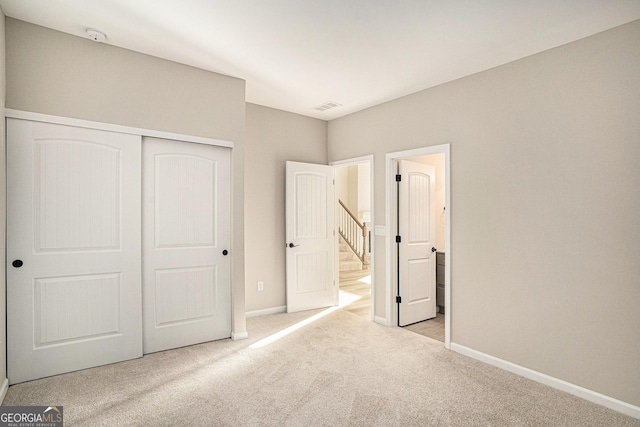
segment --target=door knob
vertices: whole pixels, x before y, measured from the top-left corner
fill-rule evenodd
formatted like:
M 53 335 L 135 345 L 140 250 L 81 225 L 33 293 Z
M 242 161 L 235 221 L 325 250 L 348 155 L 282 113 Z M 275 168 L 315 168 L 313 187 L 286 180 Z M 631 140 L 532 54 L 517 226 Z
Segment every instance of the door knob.
M 431 250 L 431 252 L 435 252 L 438 250 L 434 247 L 432 247 Z
M 222 251 L 222 253 L 225 257 L 228 253 L 228 249 L 227 251 L 226 249 Z
M 289 243 L 288 247 L 291 248 L 293 248 L 298 246 L 300 245 L 294 245 L 293 243 Z
M 23 261 L 19 259 L 12 261 L 12 266 L 16 268 L 18 268 L 22 267 L 23 263 Z

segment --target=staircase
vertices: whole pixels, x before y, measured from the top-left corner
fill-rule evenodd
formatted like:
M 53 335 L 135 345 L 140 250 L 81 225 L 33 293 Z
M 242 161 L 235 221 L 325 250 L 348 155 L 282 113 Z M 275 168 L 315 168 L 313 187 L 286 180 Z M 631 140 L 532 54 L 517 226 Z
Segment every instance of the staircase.
M 339 204 L 338 224 L 340 256 L 340 271 L 347 271 L 368 270 L 369 256 L 367 246 L 368 233 L 366 225 L 360 222 L 356 217 L 345 205 L 341 200 L 338 200 Z
M 339 244 L 339 271 L 360 271 L 368 269 L 368 264 L 363 266 L 363 263 L 351 249 L 347 243 L 340 237 Z

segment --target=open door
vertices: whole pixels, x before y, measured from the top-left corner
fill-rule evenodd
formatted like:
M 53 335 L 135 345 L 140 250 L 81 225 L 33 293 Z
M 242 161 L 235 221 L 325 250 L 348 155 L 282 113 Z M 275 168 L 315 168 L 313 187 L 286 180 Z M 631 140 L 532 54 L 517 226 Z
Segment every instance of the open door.
M 336 278 L 336 267 L 334 225 L 335 221 L 334 170 L 332 166 L 294 162 L 286 162 L 286 288 L 287 312 L 293 312 L 338 305 L 338 284 Z
M 398 233 L 400 240 L 398 244 L 398 277 L 400 302 L 398 307 L 399 313 L 398 321 L 399 327 L 436 317 L 436 285 L 435 274 L 436 270 L 435 225 L 435 167 L 410 161 L 402 160 L 398 162 L 400 179 L 398 189 L 399 202 L 398 207 L 399 228 Z

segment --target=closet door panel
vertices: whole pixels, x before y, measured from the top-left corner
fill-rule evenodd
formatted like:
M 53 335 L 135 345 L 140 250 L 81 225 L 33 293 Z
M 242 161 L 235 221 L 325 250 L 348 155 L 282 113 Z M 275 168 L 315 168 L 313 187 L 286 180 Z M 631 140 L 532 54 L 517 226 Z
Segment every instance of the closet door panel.
M 143 138 L 143 274 L 144 352 L 149 353 L 229 337 L 231 333 L 230 230 L 230 149 L 205 145 L 151 138 Z
M 15 119 L 7 119 L 8 189 L 7 234 L 7 281 L 8 375 L 11 384 L 138 357 L 142 355 L 141 324 L 141 136 Z

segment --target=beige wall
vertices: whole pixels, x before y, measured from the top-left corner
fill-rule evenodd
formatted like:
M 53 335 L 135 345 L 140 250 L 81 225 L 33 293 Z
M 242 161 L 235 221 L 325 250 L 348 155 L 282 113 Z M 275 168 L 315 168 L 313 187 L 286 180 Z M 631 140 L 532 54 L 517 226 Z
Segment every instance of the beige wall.
M 0 114 L 0 242 L 4 242 L 6 234 L 6 167 L 5 154 L 6 150 L 5 139 L 5 117 L 4 112 L 6 88 L 5 53 L 5 17 L 0 9 L 0 107 L 2 111 Z M 5 245 L 0 243 L 0 277 L 0 385 L 7 376 L 6 369 L 6 344 L 5 340 L 6 334 L 6 280 Z M 0 395 L 0 404 L 2 399 Z
M 228 140 L 234 142 L 233 157 L 233 302 L 234 306 L 233 329 L 236 333 L 245 331 L 244 302 L 244 152 L 245 88 L 244 81 L 88 40 L 12 19 L 6 19 L 7 94 L 5 103 L 8 108 L 190 135 Z
M 640 261 L 640 165 L 640 20 L 619 28 L 329 122 L 329 161 L 375 154 L 375 215 L 378 224 L 385 224 L 385 153 L 447 143 L 451 143 L 451 247 L 452 341 L 456 343 L 636 405 L 640 405 Z M 385 238 L 376 235 L 376 315 L 384 317 Z
M 245 203 L 246 260 L 247 267 L 246 278 L 246 311 L 252 311 L 282 306 L 286 305 L 285 282 L 285 162 L 289 160 L 302 162 L 327 164 L 327 122 L 320 120 L 252 104 L 246 104 Z M 260 280 L 264 281 L 264 291 L 257 292 L 257 283 Z
M 244 127 L 244 81 L 127 50 L 12 19 L 7 17 L 7 107 L 15 109 L 191 135 L 216 138 L 242 143 Z
M 347 166 L 338 166 L 335 168 L 336 184 L 338 194 L 338 198 L 347 208 L 352 213 L 357 217 L 358 216 L 359 196 L 359 176 L 358 165 L 349 165 Z
M 362 221 L 364 212 L 370 212 L 371 208 L 371 198 L 370 196 L 371 190 L 370 179 L 371 181 L 370 172 L 370 166 L 369 162 L 357 164 L 358 194 L 358 219 Z
M 358 220 L 362 220 L 362 213 L 370 210 L 370 188 L 369 163 L 354 164 L 356 165 L 336 166 L 336 173 L 338 196 L 345 206 L 355 215 Z
M 349 166 L 339 166 L 335 168 L 336 188 L 339 200 L 343 202 L 348 208 L 349 205 L 349 188 L 348 184 L 349 180 Z
M 349 165 L 351 166 L 346 166 L 347 170 L 347 181 L 340 185 L 346 185 L 348 193 L 348 202 L 347 206 L 352 213 L 357 217 L 358 215 L 359 198 L 358 189 L 358 165 Z

